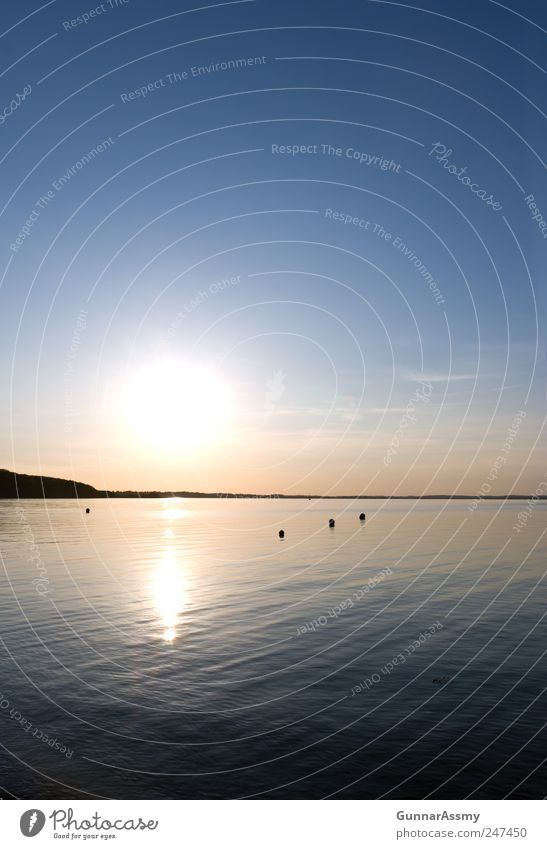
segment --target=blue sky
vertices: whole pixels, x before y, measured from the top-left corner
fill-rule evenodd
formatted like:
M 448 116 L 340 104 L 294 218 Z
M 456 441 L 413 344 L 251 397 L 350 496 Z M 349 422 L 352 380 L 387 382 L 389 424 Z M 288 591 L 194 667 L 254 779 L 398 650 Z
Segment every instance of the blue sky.
M 86 479 L 96 486 L 339 493 L 477 492 L 489 475 L 493 492 L 533 492 L 545 475 L 545 261 L 547 208 L 543 157 L 545 130 L 544 12 L 533 2 L 339 3 L 238 2 L 196 7 L 186 2 L 55 3 L 10 5 L 3 13 L 0 124 L 2 182 L 0 324 L 3 467 Z M 491 469 L 522 410 L 501 470 Z

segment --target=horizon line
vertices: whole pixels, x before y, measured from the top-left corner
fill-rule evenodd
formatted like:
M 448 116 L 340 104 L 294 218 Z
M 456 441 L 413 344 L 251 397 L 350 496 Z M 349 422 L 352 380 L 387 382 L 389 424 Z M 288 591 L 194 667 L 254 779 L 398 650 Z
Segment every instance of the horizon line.
M 539 500 L 547 500 L 547 495 L 527 494 L 476 495 L 455 493 L 391 495 L 381 494 L 370 495 L 366 494 L 338 495 L 267 493 L 246 493 L 223 491 L 211 492 L 180 490 L 121 490 L 99 489 L 90 484 L 74 480 L 43 475 L 32 475 L 11 471 L 7 469 L 0 469 L 0 475 L 14 476 L 15 496 L 3 495 L 0 487 L 0 500 L 47 498 L 73 498 L 77 500 L 81 498 L 135 498 L 139 497 L 162 498 L 230 498 L 275 500 L 282 499 L 309 500 L 359 500 L 364 499 L 377 500 L 428 499 L 451 500 L 526 500 L 532 498 Z M 18 478 L 23 478 L 41 482 L 42 495 L 24 495 L 19 493 Z M 63 484 L 74 488 L 74 495 L 46 495 L 44 485 L 48 481 L 57 484 Z M 88 491 L 79 495 L 78 488 Z

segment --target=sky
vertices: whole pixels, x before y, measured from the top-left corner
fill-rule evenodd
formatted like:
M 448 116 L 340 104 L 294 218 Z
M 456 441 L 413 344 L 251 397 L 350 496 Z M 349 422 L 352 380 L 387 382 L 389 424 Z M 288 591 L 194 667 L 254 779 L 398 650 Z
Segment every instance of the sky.
M 21 472 L 68 477 L 106 488 L 334 494 L 533 493 L 546 479 L 546 301 L 547 201 L 544 153 L 546 11 L 530 0 L 399 3 L 376 0 L 302 3 L 268 0 L 198 4 L 174 1 L 24 2 L 3 9 L 0 82 L 1 257 L 0 262 L 0 466 Z

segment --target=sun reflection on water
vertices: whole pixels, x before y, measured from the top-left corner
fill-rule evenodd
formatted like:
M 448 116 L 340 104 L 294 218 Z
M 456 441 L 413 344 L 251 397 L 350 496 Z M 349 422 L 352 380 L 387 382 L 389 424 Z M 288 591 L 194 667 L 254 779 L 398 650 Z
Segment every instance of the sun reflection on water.
M 177 519 L 189 517 L 190 511 L 182 507 L 182 499 L 171 498 L 163 500 L 161 507 L 161 518 L 172 521 Z
M 174 549 L 167 549 L 164 553 L 153 580 L 153 591 L 155 606 L 161 620 L 161 624 L 164 630 L 161 636 L 163 640 L 170 643 L 174 641 L 177 635 L 176 627 L 179 621 L 179 616 L 186 606 L 187 596 L 187 584 L 184 569 L 178 561 Z

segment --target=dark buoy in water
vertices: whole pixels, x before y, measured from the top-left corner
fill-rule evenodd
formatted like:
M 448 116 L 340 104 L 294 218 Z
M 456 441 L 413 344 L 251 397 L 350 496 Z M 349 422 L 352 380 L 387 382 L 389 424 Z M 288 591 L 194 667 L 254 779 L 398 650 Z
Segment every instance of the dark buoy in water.
M 365 513 L 361 513 L 359 517 L 360 521 L 365 521 L 366 518 Z
M 279 533 L 279 538 L 284 540 L 285 534 L 284 530 L 280 530 Z
M 332 517 L 330 520 L 329 518 L 329 523 L 328 523 L 330 528 L 334 528 L 335 526 L 335 521 Z
M 86 511 L 85 509 L 86 514 L 89 514 L 90 512 L 90 508 L 86 508 Z

